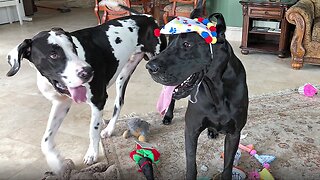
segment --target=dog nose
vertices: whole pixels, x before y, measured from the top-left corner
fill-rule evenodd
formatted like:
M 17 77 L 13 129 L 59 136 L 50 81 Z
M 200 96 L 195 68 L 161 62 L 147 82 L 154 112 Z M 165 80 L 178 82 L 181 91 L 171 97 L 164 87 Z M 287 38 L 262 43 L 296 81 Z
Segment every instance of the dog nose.
M 85 81 L 88 81 L 93 75 L 93 71 L 92 67 L 88 66 L 87 67 L 83 67 L 81 71 L 79 71 L 77 75 L 78 75 L 78 77 Z
M 151 61 L 147 63 L 146 66 L 146 67 L 149 71 L 153 73 L 157 73 L 158 72 L 160 68 L 158 64 L 156 63 L 153 62 L 155 61 Z

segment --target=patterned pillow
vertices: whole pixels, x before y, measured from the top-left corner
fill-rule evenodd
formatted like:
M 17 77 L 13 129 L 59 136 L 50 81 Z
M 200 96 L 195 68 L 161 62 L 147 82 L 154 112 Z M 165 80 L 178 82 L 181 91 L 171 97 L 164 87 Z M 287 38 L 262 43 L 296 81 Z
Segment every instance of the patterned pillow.
M 315 19 L 314 22 L 313 28 L 312 31 L 312 41 L 315 41 L 320 42 L 320 17 L 319 17 Z

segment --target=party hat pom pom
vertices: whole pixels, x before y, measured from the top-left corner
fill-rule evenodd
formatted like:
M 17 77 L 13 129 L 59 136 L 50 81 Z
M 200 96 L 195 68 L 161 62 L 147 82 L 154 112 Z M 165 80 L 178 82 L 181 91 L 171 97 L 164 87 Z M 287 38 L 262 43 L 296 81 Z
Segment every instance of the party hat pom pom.
M 209 28 L 213 26 L 214 26 L 214 24 L 210 22 L 208 23 L 207 24 L 208 29 Z
M 207 36 L 209 37 L 205 38 L 206 43 L 210 44 L 212 41 L 212 37 L 211 36 Z
M 215 44 L 217 42 L 217 38 L 216 37 L 212 37 L 212 41 L 211 44 Z
M 203 22 L 204 18 L 200 17 L 197 19 L 199 22 Z
M 207 19 L 205 19 L 201 22 L 205 25 L 207 25 L 210 21 Z
M 211 35 L 214 37 L 217 37 L 217 33 L 214 31 L 212 33 L 211 31 Z
M 201 33 L 201 35 L 203 38 L 207 38 L 209 35 L 209 33 L 204 31 Z
M 216 27 L 215 26 L 211 26 L 210 28 L 209 26 L 209 30 L 212 32 L 215 32 L 216 31 Z
M 157 27 L 155 30 L 154 28 L 154 35 L 157 37 L 161 36 L 160 35 L 160 31 Z

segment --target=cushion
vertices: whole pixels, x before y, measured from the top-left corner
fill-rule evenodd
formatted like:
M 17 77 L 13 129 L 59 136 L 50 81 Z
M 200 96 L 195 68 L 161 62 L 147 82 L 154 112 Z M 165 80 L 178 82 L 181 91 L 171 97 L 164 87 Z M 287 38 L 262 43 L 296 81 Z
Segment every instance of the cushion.
M 177 3 L 176 10 L 176 12 L 192 12 L 194 8 L 193 5 L 194 4 L 185 4 Z M 171 11 L 173 4 L 168 4 L 170 5 L 165 6 L 164 11 Z
M 319 17 L 315 19 L 314 18 L 314 23 L 312 31 L 312 41 L 315 41 L 320 42 L 320 17 Z

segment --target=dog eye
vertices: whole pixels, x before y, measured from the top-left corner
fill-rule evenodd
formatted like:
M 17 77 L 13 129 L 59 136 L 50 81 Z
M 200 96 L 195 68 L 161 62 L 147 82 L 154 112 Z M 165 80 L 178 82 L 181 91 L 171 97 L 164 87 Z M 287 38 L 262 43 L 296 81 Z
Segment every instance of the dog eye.
M 58 56 L 56 52 L 52 52 L 50 55 L 50 58 L 53 59 L 57 59 L 58 57 Z
M 188 42 L 184 42 L 183 44 L 184 48 L 185 46 L 186 48 L 191 46 L 192 45 Z

